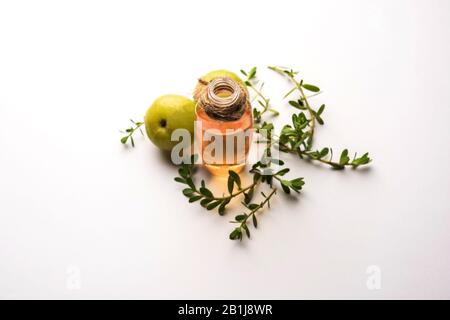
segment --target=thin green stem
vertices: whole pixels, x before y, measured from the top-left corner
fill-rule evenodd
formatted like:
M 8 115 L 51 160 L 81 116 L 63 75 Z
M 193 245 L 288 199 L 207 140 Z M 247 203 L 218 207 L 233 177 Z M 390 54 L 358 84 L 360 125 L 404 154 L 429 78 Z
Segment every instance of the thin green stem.
M 208 199 L 211 199 L 211 201 L 221 200 L 222 201 L 228 199 L 232 200 L 231 199 L 245 192 L 250 189 L 255 187 L 259 182 L 260 181 L 256 181 L 246 187 L 239 189 L 240 190 L 227 196 L 221 197 L 214 197 L 216 196 L 211 197 L 207 197 L 201 193 L 200 192 L 197 188 L 192 190 L 196 193 Z
M 262 93 L 261 92 L 261 91 L 257 89 L 254 85 L 250 83 L 251 85 L 249 86 L 257 95 L 258 96 L 261 98 L 267 103 L 268 99 L 266 99 Z
M 287 151 L 288 152 L 295 153 L 302 157 L 306 157 L 311 160 L 321 162 L 321 163 L 329 165 L 336 169 L 342 169 L 346 166 L 355 166 L 351 163 L 341 164 L 337 162 L 331 160 L 327 160 L 323 158 L 320 158 L 316 157 L 309 153 L 309 151 L 305 150 L 303 151 L 299 149 L 301 148 L 295 149 L 297 150 L 293 149 L 292 148 L 278 142 L 283 148 L 283 150 Z M 276 177 L 275 178 L 280 181 L 282 181 Z
M 300 93 L 303 101 L 305 102 L 305 105 L 310 115 L 310 123 L 309 138 L 310 142 L 308 143 L 307 144 L 307 149 L 310 150 L 312 146 L 312 143 L 315 130 L 316 121 L 316 117 L 314 112 L 309 103 L 308 98 L 305 94 L 303 89 L 302 86 L 302 81 L 298 82 L 295 78 L 295 76 L 293 72 L 284 72 L 287 70 L 284 70 L 278 67 L 274 66 L 269 66 L 268 68 L 280 74 L 288 76 L 291 81 L 295 84 L 295 86 Z
M 255 187 L 259 182 L 260 181 L 255 181 L 257 182 L 254 182 L 248 186 L 239 190 L 238 192 L 230 194 L 229 196 L 225 197 L 214 197 L 214 200 L 221 200 L 229 198 L 230 199 L 235 197 L 241 194 L 250 189 Z
M 257 89 L 256 88 L 254 85 L 251 85 L 247 87 L 250 87 L 264 102 L 263 111 L 261 111 L 260 116 L 261 116 L 266 112 L 269 110 L 269 99 L 265 98 L 263 94 Z
M 135 131 L 139 129 L 142 135 L 144 133 L 142 132 L 140 127 L 144 124 L 141 122 L 139 122 L 134 124 L 137 126 L 134 128 L 133 129 L 128 136 L 129 136 L 133 135 Z
M 292 79 L 296 85 L 303 98 L 303 100 L 305 103 L 305 105 L 309 113 L 311 118 L 310 121 L 311 121 L 310 128 L 310 136 L 311 142 L 308 144 L 309 148 L 308 148 L 309 150 L 312 146 L 312 141 L 315 129 L 316 119 L 316 117 L 312 109 L 309 104 L 308 100 L 302 88 L 300 83 L 298 82 L 293 78 Z
M 143 130 L 142 132 L 141 126 L 144 125 L 144 122 L 136 122 L 132 120 L 130 120 L 133 124 L 134 126 L 129 127 L 131 128 L 127 128 L 125 132 L 122 133 L 127 133 L 127 135 L 126 135 L 121 138 L 121 142 L 122 144 L 126 144 L 128 140 L 130 140 L 133 147 L 135 146 L 133 135 L 137 129 L 138 130 L 139 130 L 143 136 Z
M 244 224 L 246 224 L 249 218 L 251 218 L 256 212 L 264 207 L 266 203 L 268 203 L 271 197 L 275 194 L 276 194 L 277 189 L 275 188 L 273 188 L 271 192 L 255 209 L 251 210 L 249 214 L 247 214 L 245 220 L 242 221 L 240 227 L 242 228 Z
M 262 90 L 257 89 L 253 83 L 251 81 L 250 77 L 247 77 L 246 83 L 247 87 L 249 87 L 255 92 L 257 97 L 260 97 L 263 101 L 264 102 L 263 111 L 261 111 L 260 116 L 267 112 L 267 111 L 271 112 L 275 115 L 279 115 L 279 113 L 277 110 L 270 108 L 270 99 L 265 97 L 261 91 Z
M 323 158 L 317 158 L 313 156 L 306 151 L 296 150 L 298 151 L 292 150 L 290 151 L 296 152 L 302 156 L 306 156 L 308 159 L 321 162 L 322 163 L 332 166 L 334 168 L 338 169 L 342 169 L 346 166 L 352 166 L 351 163 L 348 163 L 344 165 L 342 165 L 337 162 L 331 161 L 332 160 L 327 160 Z

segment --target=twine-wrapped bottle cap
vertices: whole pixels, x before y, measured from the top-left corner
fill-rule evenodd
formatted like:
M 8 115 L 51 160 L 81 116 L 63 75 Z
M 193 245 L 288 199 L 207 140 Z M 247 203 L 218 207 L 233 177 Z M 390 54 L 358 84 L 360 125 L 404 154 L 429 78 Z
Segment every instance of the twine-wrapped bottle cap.
M 209 83 L 202 92 L 198 101 L 199 106 L 203 108 L 208 116 L 214 119 L 224 121 L 234 121 L 241 118 L 245 111 L 247 100 L 247 95 L 244 88 L 232 79 L 225 77 L 219 77 L 221 78 L 216 78 Z M 220 92 L 226 92 L 230 94 L 226 96 L 220 96 Z

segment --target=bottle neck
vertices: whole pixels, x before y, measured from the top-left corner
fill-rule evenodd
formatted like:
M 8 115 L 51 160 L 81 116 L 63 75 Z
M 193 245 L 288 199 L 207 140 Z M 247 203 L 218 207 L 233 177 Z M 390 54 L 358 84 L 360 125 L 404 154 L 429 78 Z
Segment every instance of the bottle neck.
M 214 119 L 224 121 L 234 121 L 241 118 L 245 111 L 247 100 L 247 95 L 243 87 L 231 79 L 223 77 L 224 78 L 217 78 L 209 83 L 201 95 L 198 102 L 199 106 L 203 108 L 208 116 Z

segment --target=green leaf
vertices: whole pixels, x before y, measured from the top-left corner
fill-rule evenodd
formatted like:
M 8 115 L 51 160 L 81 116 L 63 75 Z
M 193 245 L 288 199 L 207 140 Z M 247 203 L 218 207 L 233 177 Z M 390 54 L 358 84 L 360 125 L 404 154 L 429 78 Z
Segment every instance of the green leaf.
M 222 203 L 222 200 L 216 200 L 218 201 L 214 201 L 207 205 L 206 208 L 207 210 L 211 210 L 215 208 Z
M 271 175 L 265 175 L 267 176 L 263 176 L 262 181 L 262 182 L 266 182 L 268 185 L 272 186 L 273 178 L 273 176 Z
M 239 189 L 240 191 L 241 187 L 241 180 L 238 174 L 235 172 L 231 170 L 229 170 L 229 176 L 232 176 L 234 181 L 235 182 Z
M 240 72 L 244 75 L 247 76 L 247 73 L 243 70 L 241 68 Z
M 291 184 L 290 181 L 286 180 L 281 180 L 281 186 L 284 192 L 288 194 L 290 193 L 290 188 Z
M 240 228 L 238 228 L 240 227 L 236 228 L 230 233 L 229 238 L 232 240 L 236 240 L 241 238 L 242 236 L 242 232 Z
M 199 195 L 197 196 L 191 196 L 189 200 L 190 203 L 197 201 L 203 198 L 203 197 Z
M 201 187 L 200 189 L 200 193 L 205 196 L 209 198 L 213 198 L 214 197 L 211 191 L 205 187 Z
M 248 75 L 248 79 L 251 79 L 255 77 L 257 68 L 255 67 L 254 67 L 249 71 Z
M 371 160 L 368 156 L 370 154 L 366 153 L 364 155 L 359 158 L 354 159 L 351 164 L 352 164 L 353 167 L 358 167 L 356 166 L 368 164 Z
M 329 148 L 324 148 L 320 151 L 319 156 L 321 158 L 322 158 L 326 156 L 329 152 Z
M 297 178 L 290 181 L 290 182 L 292 186 L 295 186 L 300 187 L 304 185 L 304 178 Z
M 252 203 L 247 206 L 250 210 L 254 210 L 258 208 L 259 206 L 258 204 Z
M 281 180 L 282 185 L 284 185 L 288 187 L 292 186 L 291 185 L 291 181 L 287 180 Z
M 188 186 L 190 187 L 194 190 L 196 189 L 195 185 L 191 177 L 187 177 L 189 178 L 186 178 L 186 184 L 190 185 Z
M 202 200 L 201 200 L 200 204 L 201 206 L 206 208 L 208 204 L 212 201 L 214 200 L 212 199 L 207 198 Z
M 189 188 L 185 188 L 187 189 L 183 189 L 182 193 L 183 191 L 183 193 L 186 197 L 190 197 L 194 194 L 194 190 L 193 190 Z
M 320 90 L 320 88 L 311 84 L 302 84 L 302 87 L 306 89 L 307 90 L 314 92 L 319 92 Z
M 218 209 L 219 215 L 224 215 L 227 202 L 225 200 L 219 207 Z
M 283 176 L 291 170 L 289 168 L 285 168 L 281 170 L 276 173 L 275 175 L 279 176 Z
M 189 174 L 189 170 L 185 167 L 184 166 L 180 168 L 179 169 L 178 171 L 180 176 L 184 178 L 187 178 Z
M 306 110 L 307 108 L 305 107 L 303 102 L 300 99 L 296 101 L 289 101 L 290 105 L 300 110 Z
M 309 124 L 309 120 L 308 120 L 303 112 L 300 112 L 298 115 L 294 114 L 292 116 L 292 122 L 296 130 L 294 131 L 295 133 L 295 135 L 297 135 Z M 289 132 L 287 128 L 286 130 L 288 132 Z
M 305 183 L 303 178 L 298 178 L 291 180 L 291 187 L 293 190 L 298 192 L 298 191 L 302 189 L 302 187 Z
M 252 187 L 248 192 L 244 193 L 244 203 L 247 204 L 251 202 L 249 201 L 251 201 L 253 197 L 254 190 Z
M 315 115 L 317 122 L 321 125 L 325 124 L 324 123 L 323 119 L 321 118 L 319 114 L 317 114 Z
M 246 214 L 239 214 L 241 215 L 237 215 L 235 218 L 235 219 L 237 222 L 241 222 L 245 220 L 246 220 L 247 216 Z
M 290 194 L 290 188 L 286 187 L 285 185 L 281 185 L 281 186 L 283 190 L 286 194 Z
M 121 142 L 122 144 L 126 144 L 127 140 L 128 140 L 128 136 L 125 136 L 121 138 Z
M 257 108 L 253 108 L 253 116 L 255 120 L 255 122 L 260 122 L 261 120 L 261 112 L 256 109 Z
M 252 217 L 252 221 L 255 228 L 257 228 L 258 222 L 257 224 L 257 219 L 255 214 L 253 214 Z
M 232 194 L 234 186 L 234 180 L 232 175 L 230 175 L 229 174 L 227 183 L 228 187 L 228 190 L 230 194 Z
M 176 177 L 173 179 L 177 182 L 181 183 L 186 184 L 186 180 L 180 177 Z
M 296 135 L 296 131 L 289 125 L 286 125 L 282 128 L 281 135 L 286 136 L 291 136 Z
M 296 108 L 300 109 L 301 107 L 299 103 L 296 101 L 292 100 L 288 102 L 290 105 Z
M 259 173 L 255 173 L 253 176 L 253 181 L 254 183 L 258 182 L 261 178 L 261 174 Z
M 295 143 L 292 148 L 293 150 L 297 150 L 303 142 L 304 139 L 301 139 Z M 302 157 L 301 155 L 300 153 L 300 157 Z
M 368 157 L 369 153 L 366 153 L 360 158 L 362 162 L 363 162 L 365 163 L 361 163 L 364 164 L 368 163 L 372 160 Z
M 317 112 L 318 115 L 321 115 L 323 112 L 325 108 L 325 104 L 322 104 Z
M 268 123 L 264 122 L 261 128 L 262 129 L 263 129 L 269 132 L 274 129 L 274 127 L 273 123 Z
M 242 226 L 245 231 L 248 238 L 250 238 L 250 231 L 247 225 L 245 224 L 243 225 Z
M 331 162 L 330 165 L 335 169 L 339 170 L 344 169 L 344 166 L 337 163 Z
M 346 149 L 344 149 L 341 154 L 340 156 L 339 165 L 344 166 L 342 165 L 346 165 L 349 162 L 350 158 L 348 156 L 348 150 Z

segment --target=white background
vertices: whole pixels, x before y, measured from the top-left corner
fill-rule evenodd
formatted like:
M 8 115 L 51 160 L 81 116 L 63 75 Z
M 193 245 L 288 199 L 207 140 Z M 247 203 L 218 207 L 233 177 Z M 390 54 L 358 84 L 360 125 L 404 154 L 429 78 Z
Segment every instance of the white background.
M 450 158 L 449 153 L 450 1 L 159 1 L 0 1 L 0 298 L 365 298 L 450 298 Z M 286 156 L 293 177 L 304 176 L 307 184 L 298 200 L 279 195 L 260 217 L 260 228 L 252 233 L 252 239 L 239 243 L 228 240 L 233 212 L 223 218 L 188 201 L 181 193 L 182 186 L 173 181 L 177 169 L 145 138 L 137 137 L 135 150 L 121 145 L 119 129 L 127 127 L 129 118 L 140 119 L 156 96 L 166 93 L 191 94 L 197 78 L 210 70 L 224 68 L 236 71 L 257 66 L 274 106 L 283 113 L 275 122 L 279 129 L 293 111 L 281 97 L 289 87 L 285 79 L 264 68 L 270 64 L 286 65 L 298 70 L 307 82 L 319 85 L 324 92 L 313 103 L 326 103 L 325 125 L 317 130 L 316 147 L 331 146 L 336 150 L 369 151 L 374 160 L 369 170 L 336 171 Z M 372 264 L 381 268 L 381 290 L 368 290 L 366 269 Z M 224 189 L 223 181 L 206 176 L 216 192 Z

